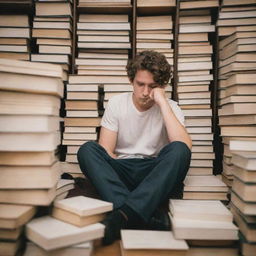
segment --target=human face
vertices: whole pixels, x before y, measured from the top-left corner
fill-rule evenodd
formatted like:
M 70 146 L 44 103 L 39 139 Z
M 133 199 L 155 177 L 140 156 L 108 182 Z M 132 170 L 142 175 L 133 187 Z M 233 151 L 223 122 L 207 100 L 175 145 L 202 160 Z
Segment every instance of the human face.
M 138 70 L 136 74 L 132 84 L 133 84 L 133 101 L 136 107 L 139 111 L 144 111 L 150 108 L 154 105 L 154 101 L 150 98 L 150 94 L 153 89 L 157 87 L 159 87 L 159 85 L 154 81 L 152 73 L 146 70 Z

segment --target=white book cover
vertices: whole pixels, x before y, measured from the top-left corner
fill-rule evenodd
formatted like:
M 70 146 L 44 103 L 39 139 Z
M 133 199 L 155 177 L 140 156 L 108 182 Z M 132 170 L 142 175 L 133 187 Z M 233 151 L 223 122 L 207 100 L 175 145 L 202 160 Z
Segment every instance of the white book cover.
M 75 197 L 67 198 L 54 203 L 54 206 L 61 209 L 77 214 L 81 216 L 92 216 L 90 215 L 98 214 L 110 211 L 114 208 L 112 203 L 97 199 L 87 197 L 83 196 L 77 196 Z
M 94 224 L 84 227 L 78 227 L 64 222 L 48 216 L 38 218 L 34 219 L 26 225 L 26 232 L 27 238 L 41 247 L 46 250 L 51 250 L 65 247 L 84 242 L 89 241 L 103 237 L 104 233 L 104 225 L 99 223 Z
M 146 249 L 157 250 L 155 249 L 164 250 L 188 250 L 188 246 L 185 240 L 179 240 L 175 238 L 172 232 L 168 231 L 162 231 L 140 230 L 121 230 L 121 234 L 122 244 L 124 249 Z

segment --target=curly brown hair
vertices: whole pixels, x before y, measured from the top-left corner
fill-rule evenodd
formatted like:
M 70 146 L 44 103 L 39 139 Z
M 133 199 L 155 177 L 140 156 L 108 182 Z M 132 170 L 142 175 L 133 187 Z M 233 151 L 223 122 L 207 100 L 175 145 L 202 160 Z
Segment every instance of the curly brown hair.
M 158 52 L 154 51 L 143 51 L 132 60 L 128 61 L 128 63 L 126 67 L 127 74 L 130 81 L 133 82 L 135 77 L 138 70 L 146 70 L 152 73 L 154 81 L 161 86 L 165 86 L 169 81 L 172 75 L 171 66 L 164 55 Z

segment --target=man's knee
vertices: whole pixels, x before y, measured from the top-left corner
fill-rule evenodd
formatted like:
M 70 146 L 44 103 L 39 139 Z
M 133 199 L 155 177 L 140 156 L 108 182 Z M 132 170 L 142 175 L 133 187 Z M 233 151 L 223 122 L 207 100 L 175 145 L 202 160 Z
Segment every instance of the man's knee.
M 82 158 L 86 158 L 85 157 L 90 155 L 97 147 L 97 143 L 93 141 L 89 141 L 85 143 L 84 143 L 79 149 L 77 153 L 78 160 Z
M 176 141 L 172 142 L 166 146 L 167 153 L 170 152 L 172 154 L 174 154 L 182 158 L 184 158 L 184 160 L 190 160 L 191 156 L 191 150 L 189 148 L 184 142 L 180 141 Z

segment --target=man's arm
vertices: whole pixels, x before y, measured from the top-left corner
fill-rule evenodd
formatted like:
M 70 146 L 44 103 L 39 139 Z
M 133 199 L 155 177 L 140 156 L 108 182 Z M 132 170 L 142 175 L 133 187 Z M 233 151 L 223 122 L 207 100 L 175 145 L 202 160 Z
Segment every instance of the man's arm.
M 117 139 L 117 132 L 112 131 L 104 127 L 101 127 L 100 134 L 99 143 L 107 152 L 112 158 L 116 158 L 117 157 L 114 153 L 116 145 Z
M 150 96 L 159 106 L 163 117 L 167 132 L 168 136 L 170 142 L 175 141 L 181 141 L 185 143 L 191 150 L 192 147 L 192 142 L 190 137 L 186 130 L 186 129 L 179 121 L 176 117 L 170 106 L 168 101 L 165 96 L 165 93 L 164 88 L 161 88 L 157 87 L 152 90 Z

